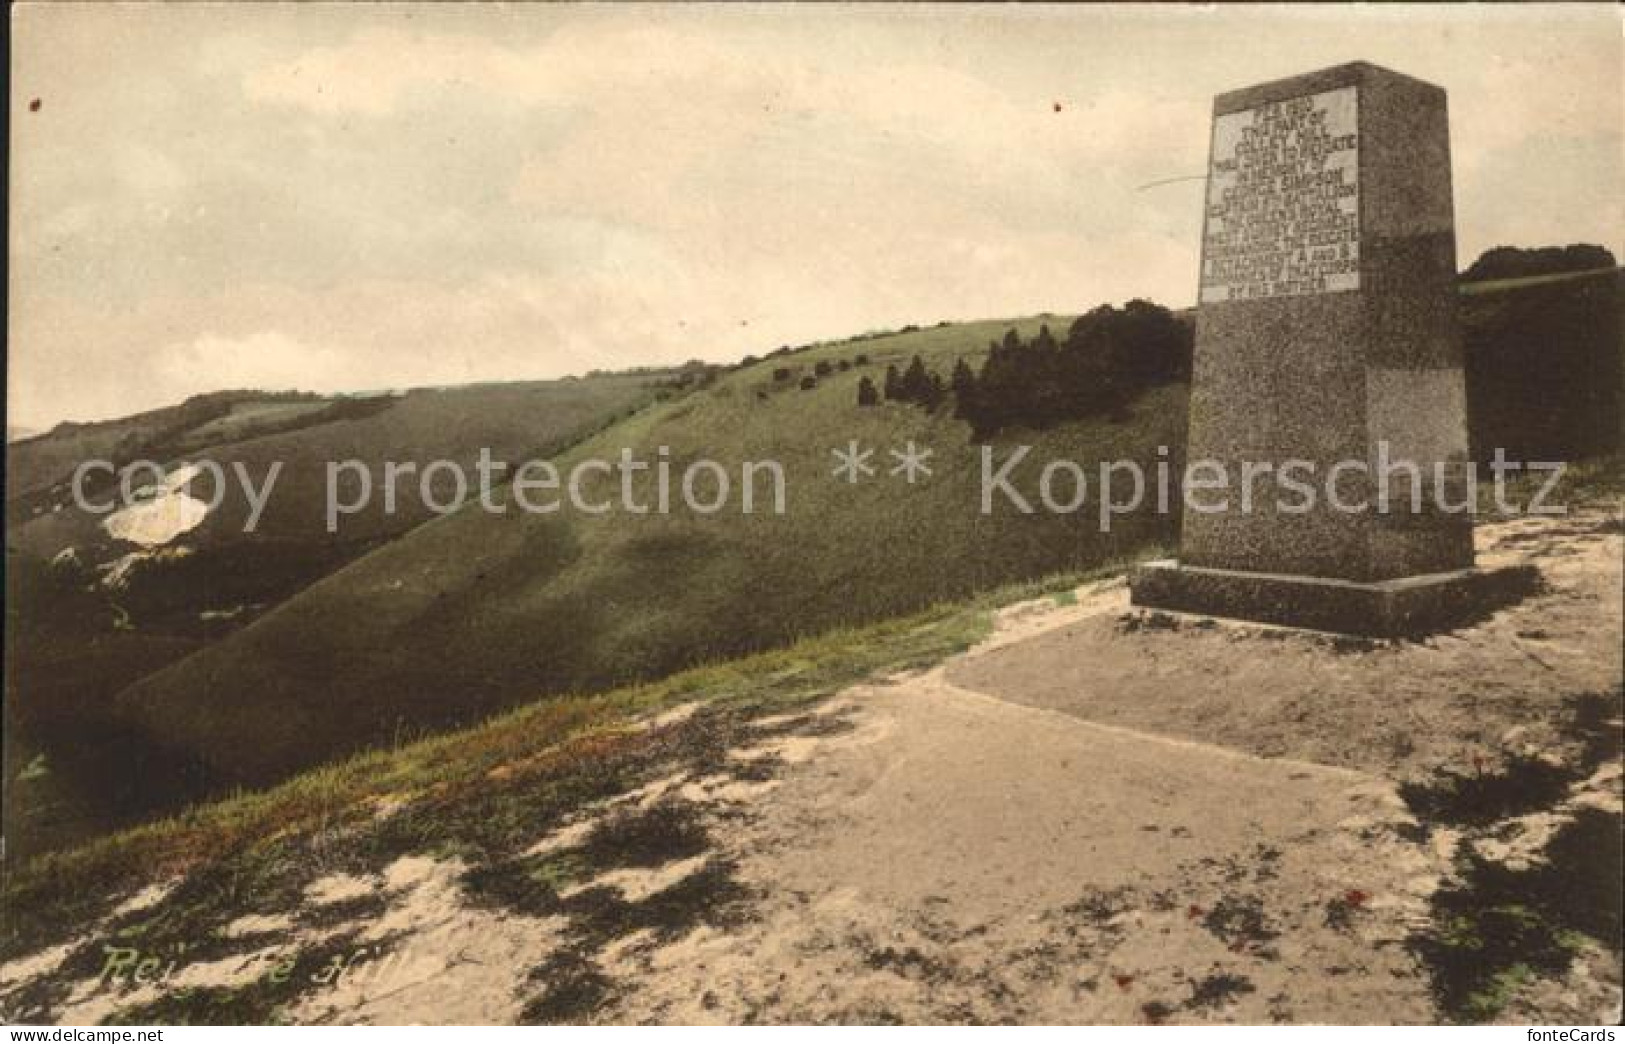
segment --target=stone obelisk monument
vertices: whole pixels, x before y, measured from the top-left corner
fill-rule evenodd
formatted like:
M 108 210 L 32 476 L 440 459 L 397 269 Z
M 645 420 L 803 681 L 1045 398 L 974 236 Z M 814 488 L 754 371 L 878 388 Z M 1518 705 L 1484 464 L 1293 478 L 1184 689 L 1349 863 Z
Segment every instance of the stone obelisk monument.
M 1449 508 L 1466 502 L 1466 407 L 1455 289 L 1455 251 L 1446 93 L 1440 88 L 1369 64 L 1354 63 L 1222 94 L 1215 100 L 1207 187 L 1187 461 L 1208 461 L 1228 475 L 1226 493 L 1200 497 L 1188 487 L 1179 561 L 1151 563 L 1131 581 L 1135 604 L 1372 635 L 1410 634 L 1450 626 L 1513 594 L 1531 578 L 1474 570 L 1471 512 Z M 1301 491 L 1305 481 L 1319 492 L 1310 504 Z

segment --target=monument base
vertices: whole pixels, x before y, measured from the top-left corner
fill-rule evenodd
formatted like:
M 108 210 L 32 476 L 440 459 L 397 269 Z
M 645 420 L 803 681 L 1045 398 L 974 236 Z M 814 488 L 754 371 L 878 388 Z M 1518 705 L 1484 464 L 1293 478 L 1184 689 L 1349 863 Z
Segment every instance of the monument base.
M 1465 625 L 1532 593 L 1539 584 L 1539 571 L 1533 566 L 1524 565 L 1485 570 L 1476 568 L 1367 583 L 1324 578 L 1186 566 L 1172 560 L 1160 560 L 1140 566 L 1130 577 L 1131 599 L 1135 606 L 1223 617 L 1234 617 L 1267 623 L 1380 638 L 1416 637 Z

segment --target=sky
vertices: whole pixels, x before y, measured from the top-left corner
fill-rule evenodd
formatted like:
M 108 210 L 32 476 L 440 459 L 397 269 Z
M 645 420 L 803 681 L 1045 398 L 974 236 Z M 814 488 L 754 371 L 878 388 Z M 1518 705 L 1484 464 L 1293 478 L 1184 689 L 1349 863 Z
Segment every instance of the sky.
M 696 358 L 725 361 L 781 346 L 915 323 L 1073 311 L 1142 296 L 1179 308 L 1195 301 L 1204 169 L 1213 94 L 1350 60 L 1370 60 L 1449 90 L 1459 259 L 1464 265 L 1488 246 L 1594 242 L 1622 251 L 1622 33 L 1618 7 L 1058 7 L 203 5 L 13 6 L 8 425 L 32 428 L 123 415 L 222 387 L 342 391 L 543 377 Z

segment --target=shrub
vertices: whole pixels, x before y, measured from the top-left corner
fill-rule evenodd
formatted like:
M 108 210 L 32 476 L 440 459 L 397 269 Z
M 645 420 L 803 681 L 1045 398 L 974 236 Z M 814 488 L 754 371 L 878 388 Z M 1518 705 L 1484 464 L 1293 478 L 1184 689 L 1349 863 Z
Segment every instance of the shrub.
M 1594 244 L 1573 244 L 1563 247 L 1522 248 L 1499 246 L 1484 252 L 1461 276 L 1462 282 L 1471 282 L 1520 278 L 1561 273 L 1613 268 L 1617 264 L 1614 255 L 1607 248 Z
M 940 378 L 927 374 L 917 357 L 899 378 L 895 397 L 933 409 L 952 391 L 955 416 L 970 423 L 978 439 L 1015 425 L 1039 429 L 1090 416 L 1126 417 L 1126 404 L 1142 391 L 1160 384 L 1189 379 L 1193 341 L 1191 326 L 1160 306 L 1144 300 L 1132 300 L 1120 308 L 1104 305 L 1075 320 L 1062 343 L 1044 324 L 1030 342 L 1024 342 L 1014 329 L 992 345 L 978 375 L 963 359 L 956 364 L 946 389 Z

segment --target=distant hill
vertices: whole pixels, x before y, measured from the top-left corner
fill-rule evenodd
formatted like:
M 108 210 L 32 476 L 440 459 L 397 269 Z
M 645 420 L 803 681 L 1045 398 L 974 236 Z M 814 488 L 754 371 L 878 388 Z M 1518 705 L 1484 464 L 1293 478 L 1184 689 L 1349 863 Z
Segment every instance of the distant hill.
M 357 458 L 379 470 L 385 460 L 452 459 L 467 465 L 482 446 L 500 456 L 552 451 L 578 440 L 673 389 L 669 373 L 506 384 L 357 398 L 220 393 L 120 420 L 64 426 L 8 448 L 7 559 L 7 726 L 5 734 L 8 798 L 17 773 L 42 752 L 51 771 L 32 782 L 30 800 L 11 803 L 32 816 L 22 833 L 41 826 L 57 837 L 81 830 L 77 811 L 118 814 L 117 797 L 139 798 L 139 791 L 106 785 L 91 765 L 132 745 L 105 713 L 116 691 L 231 634 L 320 577 L 420 524 L 431 512 L 413 492 L 402 496 L 392 516 L 381 508 L 351 517 L 341 533 L 326 533 L 323 516 L 325 461 Z M 272 460 L 286 464 L 255 534 L 242 532 L 247 501 L 237 495 L 168 545 L 147 551 L 111 536 L 96 517 L 75 509 L 64 483 L 80 459 L 156 460 L 170 466 L 183 459 L 242 465 L 261 478 Z M 19 819 L 8 819 L 8 844 L 19 845 Z
M 255 536 L 263 540 L 326 539 L 322 506 L 327 462 L 357 459 L 379 472 L 385 460 L 451 460 L 470 467 L 478 448 L 487 448 L 498 459 L 558 449 L 654 398 L 664 386 L 662 377 L 607 375 L 593 378 L 483 385 L 356 397 L 289 399 L 255 397 L 253 393 L 226 393 L 231 398 L 200 397 L 180 406 L 124 420 L 66 426 L 8 450 L 8 469 L 19 477 L 8 493 L 8 543 L 45 556 L 98 539 L 99 519 L 74 510 L 66 483 L 80 460 L 106 459 L 119 463 L 145 459 L 171 466 L 180 461 L 212 460 L 229 469 L 238 464 L 260 479 L 275 460 L 285 465 Z M 381 502 L 345 527 L 351 537 L 389 535 L 411 528 L 431 515 L 410 480 L 394 512 L 386 513 Z M 248 509 L 245 498 L 230 496 L 191 539 L 208 545 L 241 538 Z

